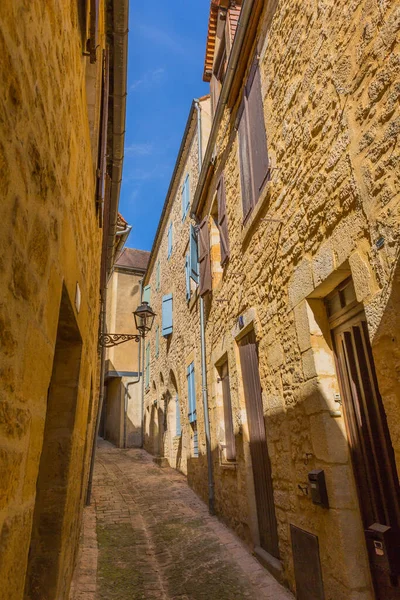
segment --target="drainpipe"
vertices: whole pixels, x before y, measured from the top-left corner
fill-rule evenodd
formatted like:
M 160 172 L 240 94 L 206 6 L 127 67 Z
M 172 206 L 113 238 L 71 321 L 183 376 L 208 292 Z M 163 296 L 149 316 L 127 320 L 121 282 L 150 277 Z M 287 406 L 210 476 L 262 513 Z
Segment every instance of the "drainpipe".
M 205 330 L 204 307 L 204 299 L 200 296 L 200 326 L 201 348 L 201 360 L 202 382 L 202 394 L 206 440 L 207 463 L 208 471 L 208 484 L 209 512 L 211 515 L 215 514 L 214 489 L 211 443 L 210 426 L 208 402 L 207 375 L 206 368 Z M 199 101 L 195 99 L 195 107 L 197 111 L 198 143 L 198 156 L 199 174 L 201 173 L 202 161 L 201 126 L 201 109 Z

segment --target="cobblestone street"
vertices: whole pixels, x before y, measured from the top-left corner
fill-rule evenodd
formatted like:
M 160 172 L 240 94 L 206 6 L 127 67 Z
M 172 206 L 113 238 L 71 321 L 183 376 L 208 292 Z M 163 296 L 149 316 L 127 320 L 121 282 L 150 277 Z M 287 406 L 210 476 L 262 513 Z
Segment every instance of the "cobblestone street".
M 210 516 L 205 505 L 188 486 L 184 477 L 172 469 L 161 469 L 152 462 L 152 457 L 142 450 L 120 450 L 101 440 L 97 453 L 92 506 L 85 510 L 79 557 L 71 592 L 71 600 L 142 600 L 161 599 L 200 600 L 238 600 L 247 598 L 261 600 L 289 600 L 293 598 L 251 555 L 236 536 L 214 517 Z

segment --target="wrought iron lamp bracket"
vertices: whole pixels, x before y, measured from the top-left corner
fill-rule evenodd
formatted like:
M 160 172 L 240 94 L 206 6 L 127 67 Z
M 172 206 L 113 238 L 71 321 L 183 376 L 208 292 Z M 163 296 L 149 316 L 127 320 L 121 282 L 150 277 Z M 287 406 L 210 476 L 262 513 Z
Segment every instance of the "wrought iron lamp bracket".
M 110 333 L 106 333 L 104 334 L 100 334 L 99 339 L 99 347 L 111 347 L 133 340 L 139 343 L 141 336 L 138 334 L 128 334 L 120 333 L 122 334 Z

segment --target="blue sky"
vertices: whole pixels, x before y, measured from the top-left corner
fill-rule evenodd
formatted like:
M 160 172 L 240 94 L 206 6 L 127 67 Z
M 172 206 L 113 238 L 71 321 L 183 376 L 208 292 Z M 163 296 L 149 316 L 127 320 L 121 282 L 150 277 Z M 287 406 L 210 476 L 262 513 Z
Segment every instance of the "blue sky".
M 120 204 L 120 212 L 133 227 L 126 246 L 150 250 L 174 166 L 192 100 L 209 92 L 209 86 L 202 81 L 209 8 L 209 0 L 180 0 L 140 2 L 132 0 L 130 6 L 127 119 L 124 168 Z

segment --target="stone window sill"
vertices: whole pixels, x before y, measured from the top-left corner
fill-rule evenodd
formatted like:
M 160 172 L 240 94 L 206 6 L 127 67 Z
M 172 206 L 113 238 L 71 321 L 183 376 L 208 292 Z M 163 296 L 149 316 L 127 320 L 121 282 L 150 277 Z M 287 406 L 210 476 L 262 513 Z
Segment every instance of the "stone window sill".
M 259 222 L 261 218 L 265 213 L 267 209 L 271 199 L 272 191 L 272 182 L 268 181 L 265 186 L 261 193 L 260 197 L 257 203 L 254 207 L 247 220 L 243 225 L 242 229 L 242 233 L 241 237 L 242 247 L 247 245 L 251 236 L 253 233 L 256 226 Z

